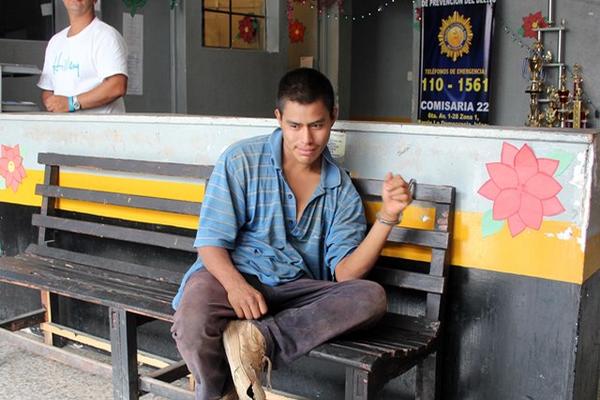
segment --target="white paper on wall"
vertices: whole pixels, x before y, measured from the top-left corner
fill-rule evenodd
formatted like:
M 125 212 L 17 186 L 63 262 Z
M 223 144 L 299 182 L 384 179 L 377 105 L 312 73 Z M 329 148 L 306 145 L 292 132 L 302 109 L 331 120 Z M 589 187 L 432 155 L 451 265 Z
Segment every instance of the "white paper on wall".
M 128 84 L 127 95 L 143 95 L 143 14 L 137 14 L 133 17 L 128 13 L 123 13 L 123 36 L 128 47 Z

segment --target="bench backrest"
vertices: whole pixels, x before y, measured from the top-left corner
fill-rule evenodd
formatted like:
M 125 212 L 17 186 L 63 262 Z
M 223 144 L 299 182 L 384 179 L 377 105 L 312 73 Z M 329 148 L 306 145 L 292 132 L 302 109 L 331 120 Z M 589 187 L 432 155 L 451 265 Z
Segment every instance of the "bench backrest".
M 65 187 L 60 184 L 60 169 L 64 167 L 87 170 L 96 173 L 108 175 L 118 173 L 140 178 L 150 176 L 174 178 L 208 179 L 212 171 L 212 166 L 116 159 L 66 155 L 51 153 L 39 153 L 38 162 L 45 165 L 44 184 L 36 186 L 36 194 L 43 196 L 40 213 L 33 215 L 32 224 L 39 228 L 38 244 L 30 246 L 29 251 L 42 256 L 51 256 L 96 266 L 103 269 L 163 280 L 172 283 L 179 283 L 182 277 L 182 273 L 148 267 L 144 265 L 128 262 L 113 261 L 87 254 L 64 250 L 54 246 L 54 232 L 68 232 L 106 239 L 112 239 L 192 253 L 197 252 L 193 247 L 195 229 L 161 229 L 155 224 L 134 224 L 114 219 L 104 218 L 93 221 L 82 220 L 79 215 L 61 212 L 56 207 L 56 199 L 65 199 L 131 208 L 187 215 L 197 217 L 201 202 L 177 200 L 106 191 Z
M 192 253 L 197 252 L 193 247 L 195 229 L 162 229 L 156 224 L 134 224 L 110 218 L 89 221 L 83 220 L 77 215 L 61 212 L 56 207 L 56 199 L 65 199 L 138 209 L 197 216 L 202 202 L 177 200 L 106 191 L 67 187 L 60 185 L 60 168 L 64 167 L 88 170 L 100 174 L 123 174 L 147 178 L 149 176 L 208 180 L 212 170 L 212 166 L 63 155 L 52 153 L 40 153 L 37 161 L 45 166 L 44 184 L 36 186 L 36 194 L 41 195 L 43 199 L 40 213 L 33 216 L 33 225 L 39 227 L 38 245 L 31 245 L 28 250 L 42 256 L 50 256 L 138 276 L 159 279 L 176 284 L 180 282 L 182 274 L 165 269 L 153 268 L 133 262 L 117 261 L 84 253 L 57 248 L 50 233 L 67 232 L 106 239 L 112 239 Z M 392 244 L 396 243 L 420 246 L 431 249 L 431 262 L 429 268 L 417 268 L 411 271 L 399 269 L 397 260 L 387 266 L 377 266 L 369 277 L 383 284 L 390 289 L 388 295 L 395 295 L 395 290 L 404 289 L 426 293 L 426 317 L 431 320 L 439 320 L 445 291 L 449 256 L 448 250 L 452 231 L 455 192 L 453 187 L 416 184 L 413 206 L 435 210 L 434 222 L 431 230 L 395 227 L 387 240 Z M 353 179 L 354 183 L 365 202 L 380 202 L 381 180 Z M 390 313 L 401 313 L 392 303 Z
M 382 284 L 387 288 L 389 304 L 388 312 L 394 314 L 405 314 L 404 307 L 400 306 L 404 300 L 397 301 L 398 297 L 405 299 L 402 293 L 406 291 L 425 294 L 425 306 L 424 315 L 428 320 L 439 321 L 442 315 L 449 263 L 449 248 L 451 240 L 455 199 L 455 188 L 450 186 L 420 184 L 416 184 L 413 195 L 414 200 L 410 207 L 416 207 L 424 210 L 432 209 L 434 213 L 433 222 L 431 229 L 410 228 L 398 226 L 394 227 L 388 238 L 388 244 L 394 244 L 413 245 L 431 249 L 431 260 L 429 265 L 425 264 L 416 265 L 410 262 L 403 263 L 402 260 L 393 259 L 385 266 L 377 264 L 368 277 Z M 353 179 L 354 184 L 364 201 L 381 201 L 382 180 Z M 403 264 L 410 264 L 410 270 L 403 269 Z

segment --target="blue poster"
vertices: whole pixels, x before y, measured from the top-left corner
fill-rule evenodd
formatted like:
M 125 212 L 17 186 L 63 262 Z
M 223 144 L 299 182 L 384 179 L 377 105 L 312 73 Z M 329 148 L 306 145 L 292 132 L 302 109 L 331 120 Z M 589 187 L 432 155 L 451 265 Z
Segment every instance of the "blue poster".
M 489 76 L 491 41 L 493 29 L 494 0 L 422 0 L 421 49 L 421 61 L 418 117 L 420 121 L 436 123 L 462 123 L 475 124 L 488 123 L 490 107 L 489 99 L 490 85 Z

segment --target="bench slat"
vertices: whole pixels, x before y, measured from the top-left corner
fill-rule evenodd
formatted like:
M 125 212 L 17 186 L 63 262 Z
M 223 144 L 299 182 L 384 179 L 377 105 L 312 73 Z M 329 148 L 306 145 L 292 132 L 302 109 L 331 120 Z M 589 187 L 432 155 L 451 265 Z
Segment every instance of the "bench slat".
M 30 244 L 25 252 L 31 254 L 63 260 L 68 262 L 89 265 L 100 269 L 151 279 L 158 281 L 179 285 L 183 276 L 182 273 L 144 265 L 132 263 L 96 256 L 45 246 L 40 246 L 36 244 Z
M 433 276 L 424 273 L 412 272 L 384 267 L 375 267 L 369 275 L 369 279 L 374 280 L 381 284 L 393 286 L 400 288 L 443 294 L 444 288 L 445 278 L 441 277 Z
M 158 232 L 123 227 L 99 223 L 89 222 L 49 216 L 34 214 L 32 218 L 32 224 L 37 226 L 99 237 L 152 245 L 191 252 L 197 252 L 193 247 L 194 239 L 189 237 Z
M 72 188 L 49 185 L 38 185 L 36 187 L 36 194 L 42 196 L 54 198 L 61 198 L 122 206 L 159 211 L 176 213 L 188 215 L 198 215 L 202 203 L 186 201 L 157 198 L 151 197 L 91 190 L 78 189 Z
M 407 331 L 416 332 L 424 336 L 434 336 L 438 333 L 440 325 L 439 321 L 432 321 L 422 317 L 416 317 L 405 315 L 387 313 L 383 318 L 381 322 L 382 325 L 393 328 Z
M 75 278 L 74 274 L 50 267 L 29 258 L 25 259 L 19 257 L 2 257 L 2 267 L 0 271 L 0 281 L 38 289 L 46 290 L 57 294 L 75 298 L 92 303 L 112 307 L 121 307 L 132 312 L 166 321 L 172 321 L 172 310 L 170 301 L 164 301 L 154 298 L 141 298 L 139 294 L 139 288 L 133 288 L 129 294 L 103 285 L 104 281 L 81 281 Z
M 52 165 L 110 171 L 115 171 L 140 174 L 204 179 L 208 179 L 213 170 L 213 166 L 150 161 L 132 160 L 100 157 L 78 156 L 68 155 L 53 153 L 40 153 L 38 156 L 38 163 L 48 165 Z
M 453 192 L 454 188 L 449 186 L 422 184 L 419 183 L 415 185 L 415 191 L 413 194 L 413 198 L 420 201 L 440 203 L 449 204 L 453 202 Z M 375 179 L 353 178 L 352 180 L 357 190 L 362 196 L 377 197 L 381 197 L 382 181 Z
M 400 348 L 397 346 L 373 340 L 362 340 L 357 340 L 347 341 L 349 345 L 358 345 L 370 347 L 386 351 L 391 354 L 392 357 L 400 357 L 404 356 L 409 353 L 410 349 L 415 348 L 415 346 Z
M 406 361 L 413 357 L 429 352 L 435 338 L 431 337 L 423 337 L 419 340 L 407 335 L 414 335 L 410 332 L 397 331 L 393 333 L 393 337 L 388 337 L 386 330 L 376 326 L 366 331 L 358 332 L 342 338 L 333 340 L 317 347 L 308 354 L 312 357 L 321 358 L 368 371 L 372 371 L 375 363 L 401 359 Z
M 449 241 L 450 234 L 447 232 L 414 229 L 399 227 L 394 227 L 391 232 L 388 238 L 388 242 L 392 242 L 407 244 L 443 249 L 448 249 Z
M 33 266 L 45 270 L 68 275 L 70 280 L 75 281 L 89 282 L 94 285 L 105 286 L 113 292 L 121 292 L 143 300 L 147 298 L 170 302 L 177 291 L 178 285 L 164 283 L 120 273 L 109 271 L 98 270 L 97 268 L 79 264 L 65 262 L 61 260 L 49 258 L 45 258 L 34 255 L 19 255 L 16 258 L 31 264 Z
M 320 358 L 350 366 L 364 370 L 371 371 L 372 367 L 379 359 L 378 357 L 364 353 L 358 350 L 332 346 L 328 343 L 318 346 L 309 353 L 310 357 Z

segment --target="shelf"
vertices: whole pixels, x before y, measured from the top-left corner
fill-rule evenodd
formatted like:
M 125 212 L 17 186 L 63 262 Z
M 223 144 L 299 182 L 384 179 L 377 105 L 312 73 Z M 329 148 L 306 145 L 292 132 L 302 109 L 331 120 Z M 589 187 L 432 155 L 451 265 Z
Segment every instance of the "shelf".
M 20 101 L 2 101 L 2 79 L 12 77 L 24 77 L 40 75 L 42 71 L 35 65 L 23 64 L 16 64 L 0 63 L 0 70 L 1 74 L 0 79 L 0 112 L 32 112 L 41 111 L 38 105 L 32 102 Z
M 567 29 L 566 27 L 562 26 L 557 26 L 555 27 L 551 27 L 532 29 L 536 32 L 551 32 L 566 31 Z
M 25 76 L 40 75 L 42 71 L 35 65 L 21 64 L 10 64 L 0 63 L 0 70 L 2 73 L 2 77 L 16 77 Z
M 23 102 L 7 101 L 3 101 L 1 105 L 1 112 L 39 112 L 40 110 L 39 106 L 32 102 Z
M 546 64 L 542 64 L 542 67 L 551 68 L 564 67 L 567 65 L 564 63 L 544 63 Z

